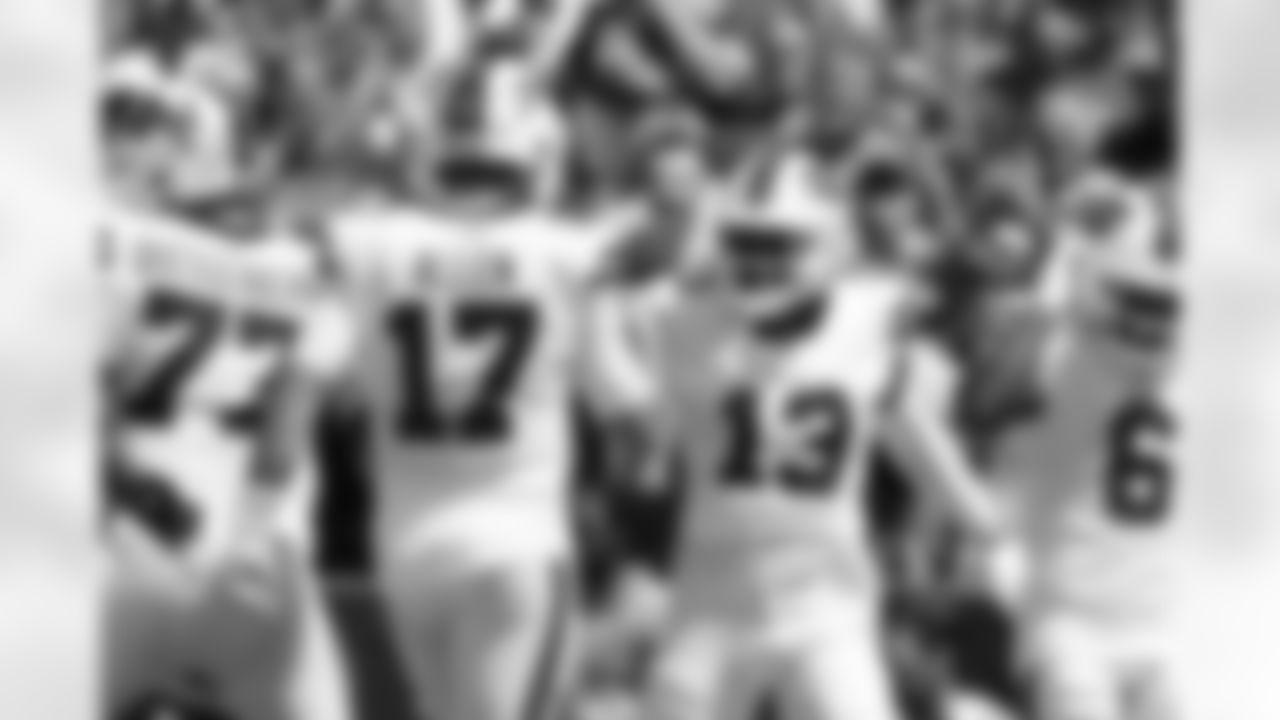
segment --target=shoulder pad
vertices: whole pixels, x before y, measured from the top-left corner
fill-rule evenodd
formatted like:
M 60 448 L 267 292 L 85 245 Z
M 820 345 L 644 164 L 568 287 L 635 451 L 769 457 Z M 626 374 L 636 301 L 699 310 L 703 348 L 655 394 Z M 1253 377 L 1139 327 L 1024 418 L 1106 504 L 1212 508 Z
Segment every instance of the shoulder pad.
M 614 273 L 612 267 L 617 242 L 618 224 L 609 217 L 588 217 L 584 218 L 570 218 L 540 222 L 535 233 L 539 234 L 539 242 L 549 244 L 539 246 L 538 250 L 549 253 L 558 259 L 568 273 L 579 280 L 586 283 L 609 282 Z
M 361 208 L 346 211 L 328 218 L 320 225 L 318 239 L 329 264 L 344 272 L 363 265 L 380 252 L 381 247 L 403 222 L 399 214 L 389 210 L 377 208 Z
M 263 240 L 256 248 L 256 252 L 261 262 L 282 270 L 294 271 L 303 270 L 311 271 L 317 268 L 320 255 L 316 250 L 316 246 L 295 235 L 278 234 Z

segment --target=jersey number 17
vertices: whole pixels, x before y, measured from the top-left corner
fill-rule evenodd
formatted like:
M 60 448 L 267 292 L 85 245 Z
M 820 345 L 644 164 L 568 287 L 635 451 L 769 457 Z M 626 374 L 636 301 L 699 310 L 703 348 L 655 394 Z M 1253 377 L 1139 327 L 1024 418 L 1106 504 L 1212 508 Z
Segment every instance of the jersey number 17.
M 534 348 L 539 328 L 539 315 L 533 306 L 524 301 L 492 299 L 470 301 L 449 308 L 447 314 L 434 314 L 431 307 L 419 303 L 401 305 L 392 309 L 387 318 L 387 329 L 396 349 L 403 399 L 395 421 L 403 438 L 420 442 L 438 442 L 491 443 L 504 441 L 511 432 L 510 410 L 511 400 Z M 463 344 L 490 343 L 493 352 L 480 370 L 476 387 L 470 399 L 459 407 L 447 408 L 440 402 L 436 360 L 441 349 L 432 344 L 440 338 Z M 444 321 L 443 333 L 435 333 L 430 323 Z

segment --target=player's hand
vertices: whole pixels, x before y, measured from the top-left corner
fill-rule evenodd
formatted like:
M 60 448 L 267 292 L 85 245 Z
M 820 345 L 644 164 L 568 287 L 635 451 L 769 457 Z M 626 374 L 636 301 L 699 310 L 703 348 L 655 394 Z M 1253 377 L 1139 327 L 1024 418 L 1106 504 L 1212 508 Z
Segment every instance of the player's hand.
M 251 532 L 236 538 L 217 566 L 216 581 L 220 596 L 236 606 L 253 610 L 256 615 L 271 615 L 288 612 L 289 604 L 288 589 L 292 584 L 286 581 L 286 574 L 293 571 L 291 554 L 294 550 L 283 533 L 269 532 Z
M 965 578 L 975 590 L 1008 608 L 1020 606 L 1027 582 L 1027 560 L 1021 548 L 1008 538 L 989 539 L 977 542 L 965 559 Z
M 132 516 L 122 513 L 113 513 L 108 519 L 105 529 L 105 546 L 114 569 L 112 574 L 126 576 L 180 604 L 190 604 L 196 602 L 205 586 L 205 575 L 182 555 L 156 536 L 153 531 Z
M 261 612 L 286 612 L 289 599 L 284 591 L 292 584 L 284 582 L 286 574 L 295 571 L 301 551 L 281 513 L 280 498 L 271 493 L 256 494 L 241 508 L 240 521 L 217 563 L 218 581 L 229 600 Z
M 1020 599 L 1025 576 L 1021 547 L 1016 543 L 1010 520 L 1003 512 L 1004 507 L 994 496 L 988 495 L 983 498 L 991 502 L 976 503 L 963 526 L 960 535 L 952 541 L 958 544 L 957 572 L 960 590 L 991 598 L 1009 607 Z

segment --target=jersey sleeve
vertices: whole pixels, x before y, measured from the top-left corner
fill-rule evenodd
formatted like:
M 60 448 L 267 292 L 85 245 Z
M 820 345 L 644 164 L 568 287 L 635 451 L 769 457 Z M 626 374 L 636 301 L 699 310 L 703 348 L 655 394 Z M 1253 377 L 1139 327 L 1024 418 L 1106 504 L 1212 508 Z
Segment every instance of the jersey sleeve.
M 100 356 L 108 365 L 121 361 L 129 354 L 127 346 L 130 340 L 144 289 L 137 273 L 133 271 L 137 253 L 136 234 L 127 218 L 116 213 L 105 218 L 96 237 L 97 282 L 102 314 Z
M 343 283 L 366 276 L 377 262 L 380 243 L 393 219 L 388 216 L 381 216 L 370 210 L 362 210 L 344 213 L 331 218 L 329 222 L 321 226 L 316 239 L 322 263 L 328 273 Z
M 653 370 L 628 314 L 628 298 L 621 290 L 605 286 L 590 289 L 583 294 L 582 317 L 584 337 L 580 350 L 580 378 L 582 388 L 591 404 L 601 410 L 627 413 L 646 412 L 657 398 Z
M 902 338 L 894 399 L 894 405 L 899 406 L 903 403 L 914 403 L 918 407 L 927 407 L 943 416 L 948 415 L 960 383 L 960 371 L 943 348 L 934 340 L 920 336 Z
M 302 338 L 297 349 L 297 364 L 302 371 L 313 377 L 323 380 L 331 380 L 341 375 L 350 364 L 357 342 L 357 325 L 352 308 L 340 292 L 332 291 L 318 299 L 305 315 Z
M 308 377 L 324 381 L 331 380 L 346 367 L 355 344 L 355 327 L 344 287 L 340 281 L 341 275 L 331 261 L 330 250 L 314 235 L 282 235 L 261 248 L 257 261 L 274 269 L 274 273 L 296 293 L 298 331 L 292 355 L 292 363 L 297 371 Z
M 955 357 L 941 337 L 928 329 L 925 321 L 931 306 L 935 301 L 929 290 L 910 277 L 894 277 L 886 279 L 884 299 L 885 304 L 886 336 L 894 349 L 895 359 L 894 377 L 890 389 L 892 403 L 920 401 L 936 407 L 937 412 L 949 414 L 962 384 L 962 370 Z
M 573 227 L 567 239 L 560 243 L 561 259 L 569 274 L 581 282 L 592 283 L 612 283 L 619 278 L 625 261 L 626 249 L 638 223 L 638 215 L 623 208 L 584 222 L 579 226 Z
M 357 322 L 348 282 L 350 278 L 344 272 L 344 245 L 330 244 L 328 235 L 312 239 L 306 244 L 314 294 L 303 313 L 302 334 L 296 351 L 297 363 L 304 373 L 321 380 L 331 380 L 343 373 L 350 363 L 357 343 Z

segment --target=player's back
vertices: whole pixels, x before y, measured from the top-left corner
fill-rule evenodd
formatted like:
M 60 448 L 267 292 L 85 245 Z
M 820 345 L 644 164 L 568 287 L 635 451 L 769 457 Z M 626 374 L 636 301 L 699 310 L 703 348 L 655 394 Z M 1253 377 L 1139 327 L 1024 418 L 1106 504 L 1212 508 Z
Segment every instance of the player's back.
M 444 510 L 481 504 L 562 516 L 570 462 L 570 416 L 582 335 L 582 282 L 590 249 L 576 228 L 545 217 L 524 216 L 486 220 L 454 220 L 412 212 L 377 212 L 347 219 L 335 235 L 357 299 L 362 329 L 356 377 L 370 413 L 372 452 L 379 485 L 379 504 L 389 524 L 414 523 Z
M 1031 589 L 1035 602 L 1066 603 L 1108 614 L 1139 615 L 1160 609 L 1172 591 L 1174 551 L 1172 532 L 1178 481 L 1170 457 L 1176 428 L 1159 359 L 1120 340 L 1061 329 L 1044 356 L 1045 405 L 1037 417 L 1010 431 L 997 448 L 994 470 L 1009 483 L 1019 524 L 1036 568 Z
M 862 500 L 869 454 L 897 367 L 897 289 L 880 277 L 849 280 L 832 293 L 808 330 L 784 342 L 762 339 L 735 321 L 727 321 L 713 302 L 672 302 L 660 339 L 666 388 L 667 422 L 683 462 L 687 488 L 680 544 L 680 563 L 687 576 L 700 575 L 713 585 L 783 589 L 811 578 L 837 578 L 857 584 L 874 584 L 865 534 Z
M 123 208 L 109 215 L 102 238 L 107 310 L 111 316 L 107 351 L 127 353 L 133 381 L 125 392 L 118 416 L 129 461 L 175 488 L 183 502 L 199 509 L 201 544 L 215 546 L 247 487 L 251 466 L 260 451 L 274 383 L 304 331 L 307 316 L 321 290 L 314 257 L 302 244 L 289 239 L 235 239 L 186 221 Z

